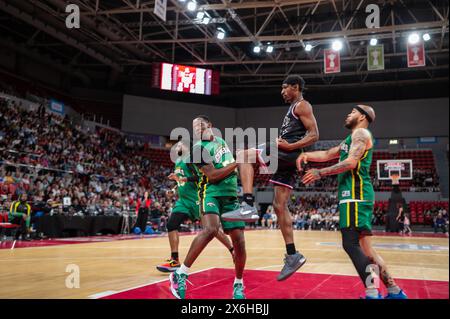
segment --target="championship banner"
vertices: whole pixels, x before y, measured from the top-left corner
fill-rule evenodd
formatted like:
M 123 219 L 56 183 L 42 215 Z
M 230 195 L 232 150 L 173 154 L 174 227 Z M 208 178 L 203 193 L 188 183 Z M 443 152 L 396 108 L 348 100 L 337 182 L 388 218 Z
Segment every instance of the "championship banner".
M 340 53 L 331 49 L 325 49 L 324 52 L 324 70 L 325 74 L 335 73 L 339 73 L 341 69 L 340 60 Z
M 165 22 L 166 22 L 167 1 L 168 0 L 157 0 L 155 1 L 154 14 L 157 16 Z
M 384 56 L 384 46 L 382 45 L 378 45 L 374 46 L 368 46 L 367 49 L 367 65 L 368 71 L 383 70 L 385 69 Z
M 425 66 L 426 65 L 425 58 L 425 53 L 424 44 L 421 40 L 419 43 L 415 44 L 409 44 L 408 42 L 407 51 L 408 68 Z

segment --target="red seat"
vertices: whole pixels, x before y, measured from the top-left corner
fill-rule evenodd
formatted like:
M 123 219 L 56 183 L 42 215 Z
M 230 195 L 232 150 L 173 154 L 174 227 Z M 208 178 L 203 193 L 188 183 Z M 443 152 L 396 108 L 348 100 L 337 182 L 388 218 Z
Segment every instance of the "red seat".
M 11 229 L 20 227 L 20 225 L 10 223 L 8 220 L 8 213 L 0 213 L 0 228 L 7 229 Z

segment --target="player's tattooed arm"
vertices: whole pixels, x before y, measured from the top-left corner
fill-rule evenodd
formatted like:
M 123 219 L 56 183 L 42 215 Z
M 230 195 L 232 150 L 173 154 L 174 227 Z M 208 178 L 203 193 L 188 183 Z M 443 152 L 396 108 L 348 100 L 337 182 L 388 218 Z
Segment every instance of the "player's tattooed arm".
M 323 151 L 305 152 L 301 154 L 300 155 L 297 159 L 297 168 L 299 171 L 303 171 L 302 164 L 306 164 L 309 162 L 326 162 L 333 159 L 338 158 L 340 153 L 340 150 L 342 143 L 330 149 Z
M 370 135 L 366 129 L 360 128 L 354 131 L 352 135 L 352 142 L 350 147 L 349 154 L 347 159 L 333 166 L 326 168 L 320 170 L 321 176 L 333 175 L 338 174 L 356 168 L 360 159 L 362 158 L 366 150 L 370 140 Z
M 363 156 L 369 144 L 370 139 L 370 135 L 367 130 L 361 128 L 354 131 L 352 135 L 352 143 L 350 147 L 349 154 L 347 159 L 327 168 L 320 169 L 312 169 L 307 172 L 301 181 L 305 184 L 309 184 L 319 179 L 324 176 L 333 175 L 339 174 L 353 169 L 357 166 L 359 161 Z

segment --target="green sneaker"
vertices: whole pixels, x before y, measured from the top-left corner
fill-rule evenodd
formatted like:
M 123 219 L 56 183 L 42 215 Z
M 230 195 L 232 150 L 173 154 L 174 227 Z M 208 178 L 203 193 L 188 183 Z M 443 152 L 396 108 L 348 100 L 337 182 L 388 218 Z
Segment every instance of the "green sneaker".
M 185 299 L 186 289 L 186 281 L 189 275 L 185 274 L 179 274 L 175 271 L 175 272 L 171 273 L 169 277 L 170 283 L 170 289 L 173 295 L 178 299 Z
M 245 296 L 244 292 L 244 288 L 243 284 L 237 283 L 235 283 L 233 287 L 233 299 L 246 299 Z

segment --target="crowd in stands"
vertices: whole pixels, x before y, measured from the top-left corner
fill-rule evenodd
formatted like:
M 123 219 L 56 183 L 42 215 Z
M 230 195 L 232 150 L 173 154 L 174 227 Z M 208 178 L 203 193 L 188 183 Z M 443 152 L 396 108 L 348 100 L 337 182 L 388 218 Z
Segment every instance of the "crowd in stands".
M 433 228 L 435 233 L 441 232 L 446 233 L 450 232 L 449 231 L 449 216 L 448 212 L 445 208 L 436 206 L 424 212 L 425 216 L 427 216 L 431 217 L 432 223 Z
M 29 199 L 37 208 L 58 213 L 83 214 L 112 214 L 134 209 L 137 200 L 146 190 L 150 191 L 153 203 L 157 203 L 162 215 L 167 215 L 176 199 L 171 189 L 174 183 L 166 179 L 171 169 L 151 163 L 149 159 L 139 155 L 144 147 L 143 143 L 128 140 L 118 132 L 102 128 L 93 131 L 83 131 L 79 125 L 74 125 L 66 118 L 47 112 L 42 107 L 37 111 L 26 111 L 13 102 L 0 98 L 0 200 L 3 210 L 7 210 L 11 202 L 24 192 L 29 193 Z M 63 206 L 64 198 L 70 198 L 70 207 Z
M 292 221 L 294 229 L 303 230 L 339 230 L 339 216 L 338 201 L 336 197 L 322 194 L 298 197 L 292 196 L 289 208 L 292 215 Z M 426 211 L 425 215 L 430 217 L 432 221 L 432 226 L 435 232 L 439 232 L 448 233 L 449 221 L 448 211 L 444 207 L 438 206 L 434 206 L 433 208 Z M 263 215 L 260 221 L 259 226 L 270 229 L 274 229 L 278 228 L 277 217 L 272 206 L 269 206 Z M 372 221 L 372 226 L 382 226 L 386 225 L 387 211 L 381 207 L 379 205 L 374 211 Z M 405 225 L 410 226 L 410 219 L 408 209 L 406 209 L 402 218 L 398 220 L 399 224 L 399 232 L 404 232 Z

